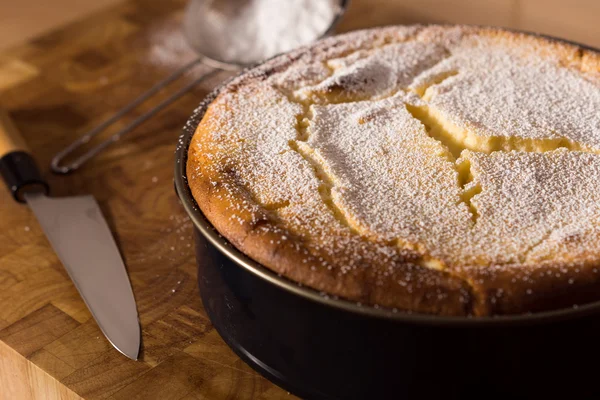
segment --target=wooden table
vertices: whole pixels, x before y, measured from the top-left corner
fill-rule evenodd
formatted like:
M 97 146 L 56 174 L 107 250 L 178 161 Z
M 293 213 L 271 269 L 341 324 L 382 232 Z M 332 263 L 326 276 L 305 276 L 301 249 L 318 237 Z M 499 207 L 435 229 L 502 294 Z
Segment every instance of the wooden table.
M 113 349 L 101 334 L 27 207 L 14 203 L 6 190 L 0 190 L 0 399 L 234 399 L 290 399 L 294 397 L 264 379 L 237 358 L 221 340 L 207 318 L 198 295 L 190 223 L 174 195 L 172 179 L 173 150 L 182 125 L 203 96 L 228 73 L 222 73 L 201 86 L 72 175 L 58 176 L 46 173 L 55 195 L 93 194 L 97 199 L 115 234 L 126 263 L 136 297 L 143 334 L 143 347 L 140 362 L 131 361 Z M 131 0 L 0 54 L 0 107 L 7 108 L 45 171 L 52 155 L 165 75 L 194 56 L 185 46 L 178 29 L 184 0 Z M 592 1 L 491 0 L 485 1 L 457 1 L 409 0 L 403 1 L 355 0 L 340 27 L 340 31 L 391 23 L 442 21 L 493 24 L 537 30 L 600 46 L 600 28 L 594 17 L 600 14 L 600 3 Z M 157 101 L 152 101 L 131 114 L 132 119 Z

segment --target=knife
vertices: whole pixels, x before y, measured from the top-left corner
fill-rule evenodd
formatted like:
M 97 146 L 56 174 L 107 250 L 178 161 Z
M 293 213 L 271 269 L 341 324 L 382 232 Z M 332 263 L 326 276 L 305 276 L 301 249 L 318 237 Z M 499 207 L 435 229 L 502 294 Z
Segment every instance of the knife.
M 129 358 L 137 360 L 140 347 L 140 329 L 135 301 L 128 276 L 119 251 L 107 224 L 95 199 L 91 196 L 80 196 L 56 198 L 48 197 L 49 187 L 42 177 L 26 145 L 6 111 L 0 109 L 0 173 L 16 201 L 29 204 L 50 243 L 101 330 L 108 340 L 116 349 Z

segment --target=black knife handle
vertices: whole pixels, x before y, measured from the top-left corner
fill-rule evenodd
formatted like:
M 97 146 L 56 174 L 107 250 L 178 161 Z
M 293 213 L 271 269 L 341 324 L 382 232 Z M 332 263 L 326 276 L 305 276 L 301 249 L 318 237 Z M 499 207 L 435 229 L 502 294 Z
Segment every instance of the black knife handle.
M 25 143 L 6 111 L 0 109 L 0 173 L 10 191 L 18 202 L 25 202 L 24 193 L 28 191 L 41 191 L 48 194 L 49 188 L 47 182 L 43 179 L 33 158 L 29 153 Z

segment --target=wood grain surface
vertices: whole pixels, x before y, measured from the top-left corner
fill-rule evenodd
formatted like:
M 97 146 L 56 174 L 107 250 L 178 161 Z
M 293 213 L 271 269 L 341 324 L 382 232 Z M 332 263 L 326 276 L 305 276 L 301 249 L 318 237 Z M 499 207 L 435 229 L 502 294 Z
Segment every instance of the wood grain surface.
M 0 108 L 0 158 L 11 152 L 18 151 L 27 151 L 27 146 L 6 110 Z
M 54 0 L 50 2 L 43 0 L 21 0 L 17 1 L 0 1 L 0 50 L 22 42 L 27 39 L 32 38 L 49 30 L 89 15 L 110 5 L 117 4 L 123 0 Z
M 206 93 L 230 73 L 222 73 L 200 86 L 72 175 L 59 177 L 46 172 L 52 155 L 192 57 L 178 29 L 185 0 L 130 0 L 0 54 L 0 108 L 6 108 L 44 171 L 55 196 L 91 194 L 96 197 L 115 235 L 128 268 L 140 316 L 143 346 L 139 362 L 128 360 L 110 346 L 97 327 L 28 208 L 13 201 L 7 190 L 0 189 L 0 399 L 290 399 L 295 398 L 254 372 L 230 351 L 210 324 L 198 295 L 191 226 L 174 193 L 172 178 L 173 150 L 182 125 Z M 458 22 L 491 24 L 537 30 L 600 46 L 600 27 L 592 17 L 599 14 L 599 2 L 581 0 L 571 2 L 523 0 L 452 1 L 416 0 L 354 0 L 340 27 L 340 31 L 393 23 L 422 22 Z M 148 102 L 115 126 L 122 126 L 164 97 Z M 203 71 L 202 67 L 183 80 L 188 80 Z

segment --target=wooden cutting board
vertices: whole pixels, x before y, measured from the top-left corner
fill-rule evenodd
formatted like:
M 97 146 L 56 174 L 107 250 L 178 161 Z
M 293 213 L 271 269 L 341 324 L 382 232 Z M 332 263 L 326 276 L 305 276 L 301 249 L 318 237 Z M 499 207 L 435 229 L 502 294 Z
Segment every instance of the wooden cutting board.
M 113 349 L 101 334 L 28 208 L 13 201 L 5 189 L 0 189 L 0 399 L 289 399 L 293 397 L 257 374 L 227 348 L 209 322 L 198 296 L 191 226 L 174 193 L 172 178 L 173 154 L 178 133 L 191 112 L 209 90 L 228 75 L 223 72 L 189 94 L 70 176 L 46 174 L 55 195 L 93 194 L 99 202 L 116 237 L 126 263 L 136 297 L 143 334 L 143 347 L 140 362 L 131 361 Z M 47 171 L 51 156 L 194 55 L 186 47 L 178 29 L 185 0 L 131 0 L 0 54 L 0 107 L 6 108 L 25 137 L 43 170 Z M 533 29 L 600 46 L 600 27 L 596 22 L 600 3 L 590 0 L 571 1 L 513 0 L 462 1 L 408 0 L 404 1 L 354 0 L 340 27 L 340 31 L 392 23 L 425 22 L 457 22 L 491 24 Z M 159 100 L 143 105 L 128 117 L 129 121 Z

